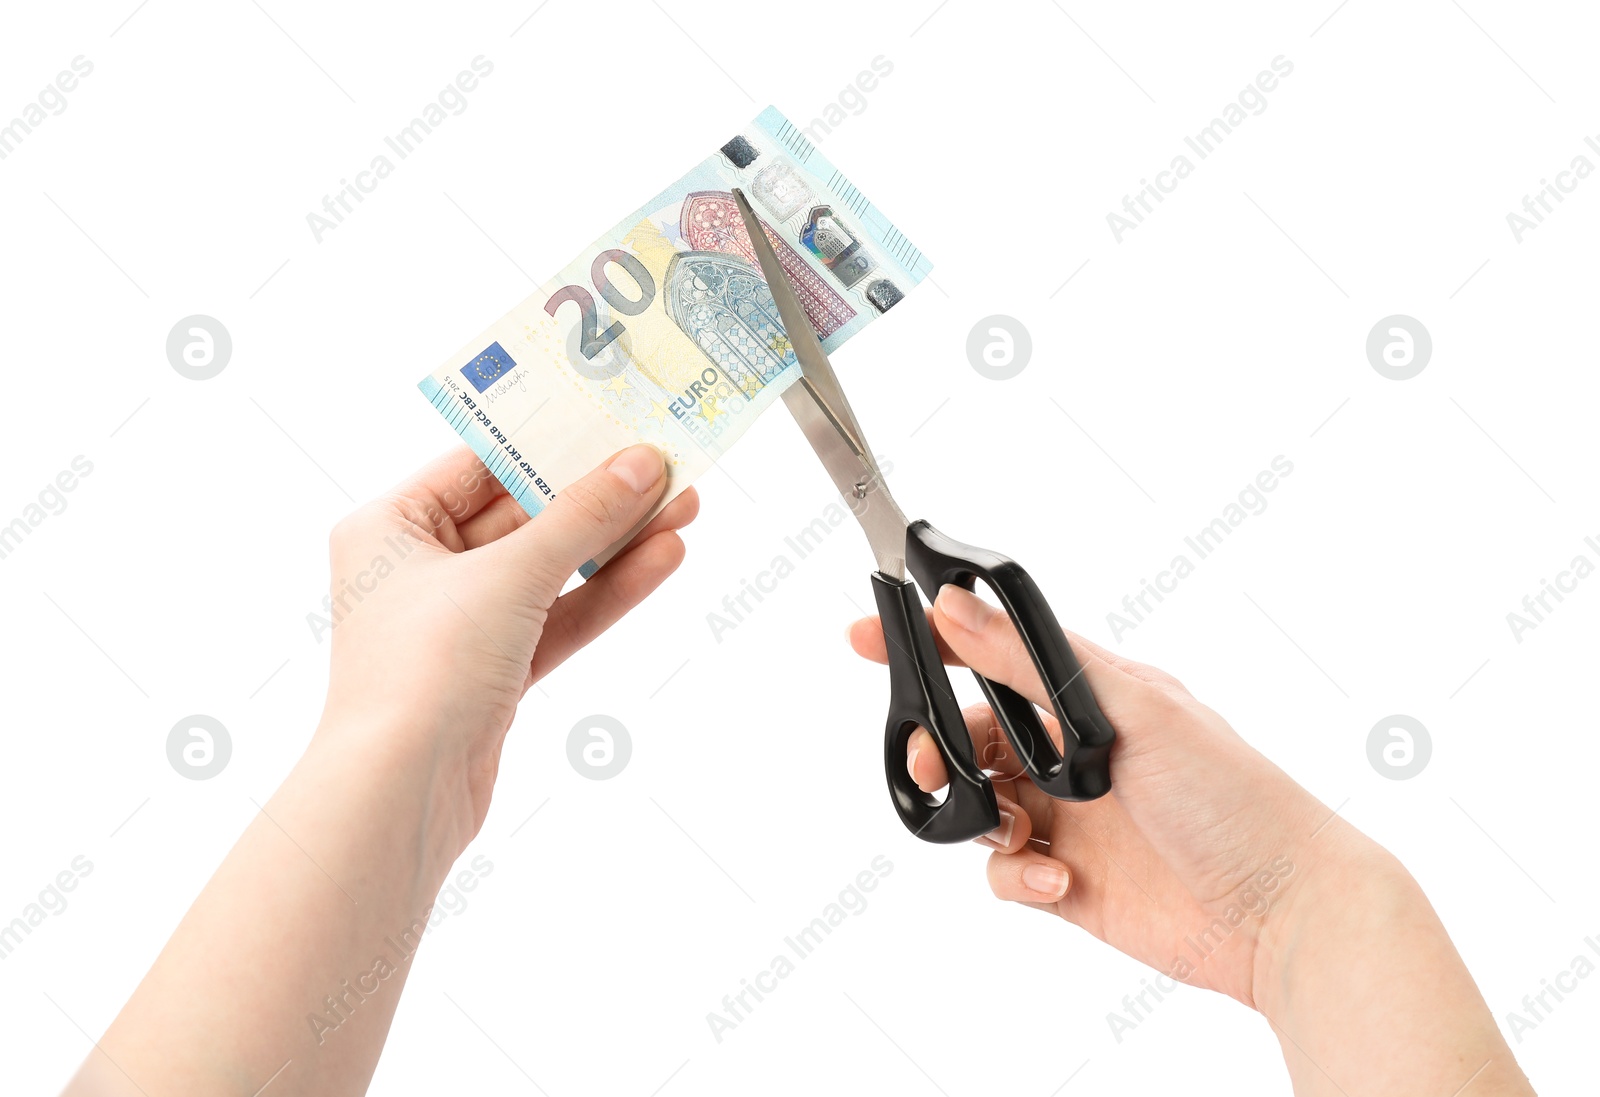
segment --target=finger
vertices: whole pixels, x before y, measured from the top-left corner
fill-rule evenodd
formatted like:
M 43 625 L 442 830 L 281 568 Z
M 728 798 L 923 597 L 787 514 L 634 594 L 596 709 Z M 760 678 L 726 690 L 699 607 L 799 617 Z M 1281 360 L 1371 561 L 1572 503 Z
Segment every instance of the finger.
M 700 501 L 696 489 L 689 487 L 671 501 L 633 537 L 622 551 L 626 552 L 633 547 L 642 544 L 660 532 L 682 529 L 694 521 L 699 512 Z
M 872 661 L 882 664 L 888 664 L 887 647 L 879 616 L 860 618 L 849 627 L 847 635 L 853 649 L 860 655 Z M 934 628 L 934 637 L 942 660 L 946 665 L 959 667 L 966 665 L 954 651 L 940 637 Z M 935 622 L 930 612 L 928 619 L 931 628 Z
M 1029 815 L 1020 805 L 1005 797 L 997 795 L 996 799 L 1000 815 L 1000 823 L 993 831 L 974 840 L 978 843 L 1003 853 L 1012 854 L 1024 848 L 1032 835 L 1032 821 Z
M 478 551 L 487 554 L 490 565 L 504 571 L 511 589 L 534 604 L 550 605 L 574 570 L 625 536 L 646 515 L 666 485 L 665 466 L 660 452 L 649 444 L 639 444 L 620 451 L 605 464 L 562 490 L 537 518 Z
M 426 506 L 434 528 L 442 525 L 442 515 L 458 524 L 466 521 L 497 499 L 507 495 L 506 489 L 470 448 L 462 445 L 434 460 L 396 487 L 395 493 L 419 501 Z
M 936 633 L 977 673 L 1009 687 L 1045 710 L 1053 708 L 1054 698 L 1049 696 L 1014 624 L 1006 614 L 973 593 L 955 585 L 942 586 L 931 614 Z M 1122 672 L 1087 648 L 1072 645 L 1088 685 L 1112 725 L 1117 726 L 1116 710 L 1127 711 L 1151 691 L 1149 683 Z
M 1069 630 L 1063 630 L 1075 652 L 1088 652 L 1113 667 L 1143 681 L 1174 688 L 1184 693 L 1189 693 L 1178 679 L 1161 669 L 1129 659 L 1099 645 Z M 860 618 L 850 626 L 847 635 L 854 650 L 865 658 L 885 665 L 888 661 L 886 645 L 879 617 Z M 928 616 L 942 660 L 948 666 L 966 666 L 965 662 L 940 633 L 937 627 L 938 619 L 930 609 Z
M 518 501 L 511 495 L 505 494 L 494 499 L 481 508 L 471 519 L 457 526 L 464 549 L 473 549 L 500 539 L 527 522 L 530 516 Z
M 993 849 L 1015 852 L 1025 845 L 1033 835 L 1034 821 L 1029 810 L 1006 793 L 1017 795 L 1026 790 L 1014 788 L 1012 782 L 1017 774 L 1003 772 L 991 778 L 995 786 L 1000 822 L 992 832 L 974 840 Z M 1009 757 L 1009 748 L 988 704 L 973 704 L 962 711 L 979 767 L 987 770 L 999 768 L 995 763 Z M 926 729 L 917 728 L 908 740 L 907 770 L 922 791 L 931 793 L 943 788 L 949 781 L 945 762 L 932 735 Z
M 530 517 L 514 497 L 507 494 L 494 500 L 459 529 L 465 547 L 470 549 L 495 541 L 526 524 Z M 691 486 L 675 498 L 630 541 L 628 548 L 638 545 L 663 531 L 682 528 L 692 522 L 698 513 L 699 503 L 697 492 Z
M 996 852 L 990 856 L 987 866 L 988 881 L 995 896 L 1006 901 L 1056 904 L 1067 892 L 1071 883 L 1071 872 L 1064 863 L 1029 847 L 1013 853 Z
M 919 726 L 907 740 L 907 772 L 921 791 L 930 793 L 944 787 L 948 782 L 948 773 L 932 734 Z
M 998 771 L 1000 780 L 1013 780 L 1020 774 L 1020 767 L 989 705 L 980 702 L 962 709 L 977 764 L 986 771 Z M 909 736 L 907 748 L 907 770 L 922 792 L 934 792 L 948 784 L 948 772 L 943 758 L 931 733 L 920 727 Z
M 1135 678 L 1160 686 L 1173 688 L 1185 694 L 1190 693 L 1182 682 L 1162 669 L 1135 661 L 1103 647 L 1067 629 L 1062 629 L 1075 651 L 1086 651 L 1113 667 Z
M 551 608 L 531 665 L 531 681 L 538 681 L 612 625 L 659 586 L 678 567 L 684 557 L 684 543 L 675 531 L 665 530 L 612 559 L 583 584 L 557 599 Z

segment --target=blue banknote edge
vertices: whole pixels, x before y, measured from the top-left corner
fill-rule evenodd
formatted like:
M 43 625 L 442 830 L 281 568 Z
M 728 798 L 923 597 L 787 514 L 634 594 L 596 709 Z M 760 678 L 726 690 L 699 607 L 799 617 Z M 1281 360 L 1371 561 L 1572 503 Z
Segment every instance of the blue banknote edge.
M 864 194 L 815 147 L 793 123 L 774 106 L 769 105 L 756 118 L 754 124 L 769 135 L 803 168 L 840 196 L 852 217 L 863 226 L 889 259 L 893 260 L 910 279 L 913 286 L 918 284 L 931 272 L 932 263 Z
M 435 377 L 430 375 L 419 382 L 418 387 L 428 400 L 530 516 L 537 516 L 545 508 L 545 503 L 520 474 L 501 446 L 487 435 L 456 403 Z M 598 565 L 590 559 L 578 571 L 584 579 L 590 578 L 598 569 Z

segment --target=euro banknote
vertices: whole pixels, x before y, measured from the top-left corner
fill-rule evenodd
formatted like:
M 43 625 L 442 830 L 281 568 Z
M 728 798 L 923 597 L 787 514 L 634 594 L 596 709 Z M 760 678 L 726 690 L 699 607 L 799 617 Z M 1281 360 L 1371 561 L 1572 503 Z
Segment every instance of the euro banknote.
M 560 491 L 626 445 L 648 441 L 664 454 L 669 484 L 649 519 L 711 466 L 800 373 L 730 191 L 739 186 L 751 200 L 825 350 L 831 352 L 902 299 L 930 271 L 929 261 L 782 114 L 770 107 L 719 149 L 588 246 L 548 283 L 463 346 L 418 387 L 529 514 L 536 516 Z M 586 578 L 615 553 L 615 545 L 580 569 Z

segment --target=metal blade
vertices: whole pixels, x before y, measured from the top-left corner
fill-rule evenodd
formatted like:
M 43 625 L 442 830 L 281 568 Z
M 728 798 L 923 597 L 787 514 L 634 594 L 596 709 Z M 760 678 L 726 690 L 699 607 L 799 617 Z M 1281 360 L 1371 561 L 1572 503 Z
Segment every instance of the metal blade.
M 731 191 L 792 348 L 801 366 L 801 378 L 785 391 L 782 398 L 866 534 L 881 573 L 896 579 L 903 578 L 906 518 L 893 499 L 827 357 L 757 217 L 741 190 Z
M 784 401 L 866 535 L 880 572 L 893 579 L 903 579 L 905 570 L 905 540 L 908 521 L 889 492 L 875 464 L 869 464 L 854 452 L 845 436 L 831 420 L 825 409 L 798 383 L 783 392 Z
M 840 431 L 845 434 L 853 449 L 876 471 L 876 463 L 848 400 L 805 312 L 798 299 L 756 214 L 741 190 L 734 187 L 732 195 L 743 220 L 762 272 L 777 307 L 792 349 L 800 364 L 805 386 Z

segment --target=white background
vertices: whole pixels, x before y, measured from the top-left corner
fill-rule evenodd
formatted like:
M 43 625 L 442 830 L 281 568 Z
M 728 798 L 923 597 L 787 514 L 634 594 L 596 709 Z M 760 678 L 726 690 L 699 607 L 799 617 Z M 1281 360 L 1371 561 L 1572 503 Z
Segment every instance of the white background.
M 1517 643 L 1505 617 L 1600 534 L 1593 489 L 1594 260 L 1600 181 L 1588 180 L 1519 244 L 1505 218 L 1600 132 L 1592 11 L 1492 2 L 1113 5 L 1014 3 L 594 4 L 565 0 L 446 6 L 124 2 L 8 7 L 0 40 L 0 119 L 11 118 L 80 53 L 95 70 L 0 166 L 6 401 L 0 523 L 11 521 L 80 453 L 94 470 L 0 567 L 6 677 L 0 922 L 13 917 L 78 854 L 94 871 L 0 968 L 7 1089 L 41 1093 L 61 1084 L 120 1006 L 221 857 L 303 748 L 320 710 L 327 656 L 305 621 L 325 593 L 325 534 L 337 518 L 455 441 L 414 383 L 588 242 L 772 102 L 804 126 L 881 53 L 894 69 L 820 147 L 936 261 L 932 280 L 838 354 L 837 364 L 908 513 L 1024 561 L 1068 625 L 1109 643 L 1107 617 L 1280 453 L 1295 472 L 1119 649 L 1171 671 L 1330 806 L 1401 855 L 1428 890 L 1500 1021 L 1600 935 L 1594 868 L 1596 578 Z M 886 675 L 847 652 L 842 629 L 870 600 L 866 543 L 843 527 L 719 644 L 705 618 L 835 497 L 792 423 L 774 411 L 706 478 L 684 568 L 646 607 L 531 694 L 513 731 L 478 853 L 494 870 L 419 954 L 374 1092 L 624 1093 L 1284 1093 L 1288 1083 L 1267 1024 L 1230 1000 L 1184 988 L 1118 1043 L 1105 1018 L 1150 972 L 1069 926 L 989 897 L 981 851 L 911 841 L 886 803 L 879 758 Z M 895 866 L 870 901 L 719 1045 L 705 1020 L 879 854 Z M 320 245 L 304 219 L 481 53 L 494 75 Z M 1295 71 L 1138 229 L 1115 241 L 1105 218 L 1280 54 Z M 1589 1076 L 1600 980 L 1589 980 L 1514 1048 L 1534 1082 L 1553 1093 Z M 211 781 L 186 781 L 166 761 L 167 731 L 192 712 L 216 716 L 232 733 L 233 761 Z M 228 326 L 234 357 L 216 380 L 189 382 L 167 365 L 167 331 L 195 312 Z M 596 711 L 627 725 L 635 755 L 619 778 L 590 782 L 567 763 L 568 730 Z M 1028 326 L 1034 358 L 1013 381 L 986 381 L 967 362 L 968 330 L 995 312 Z M 1383 379 L 1365 359 L 1368 330 L 1401 312 L 1433 333 L 1433 360 L 1413 381 Z M 1395 712 L 1423 721 L 1434 751 L 1421 776 L 1393 782 L 1368 764 L 1368 731 Z

